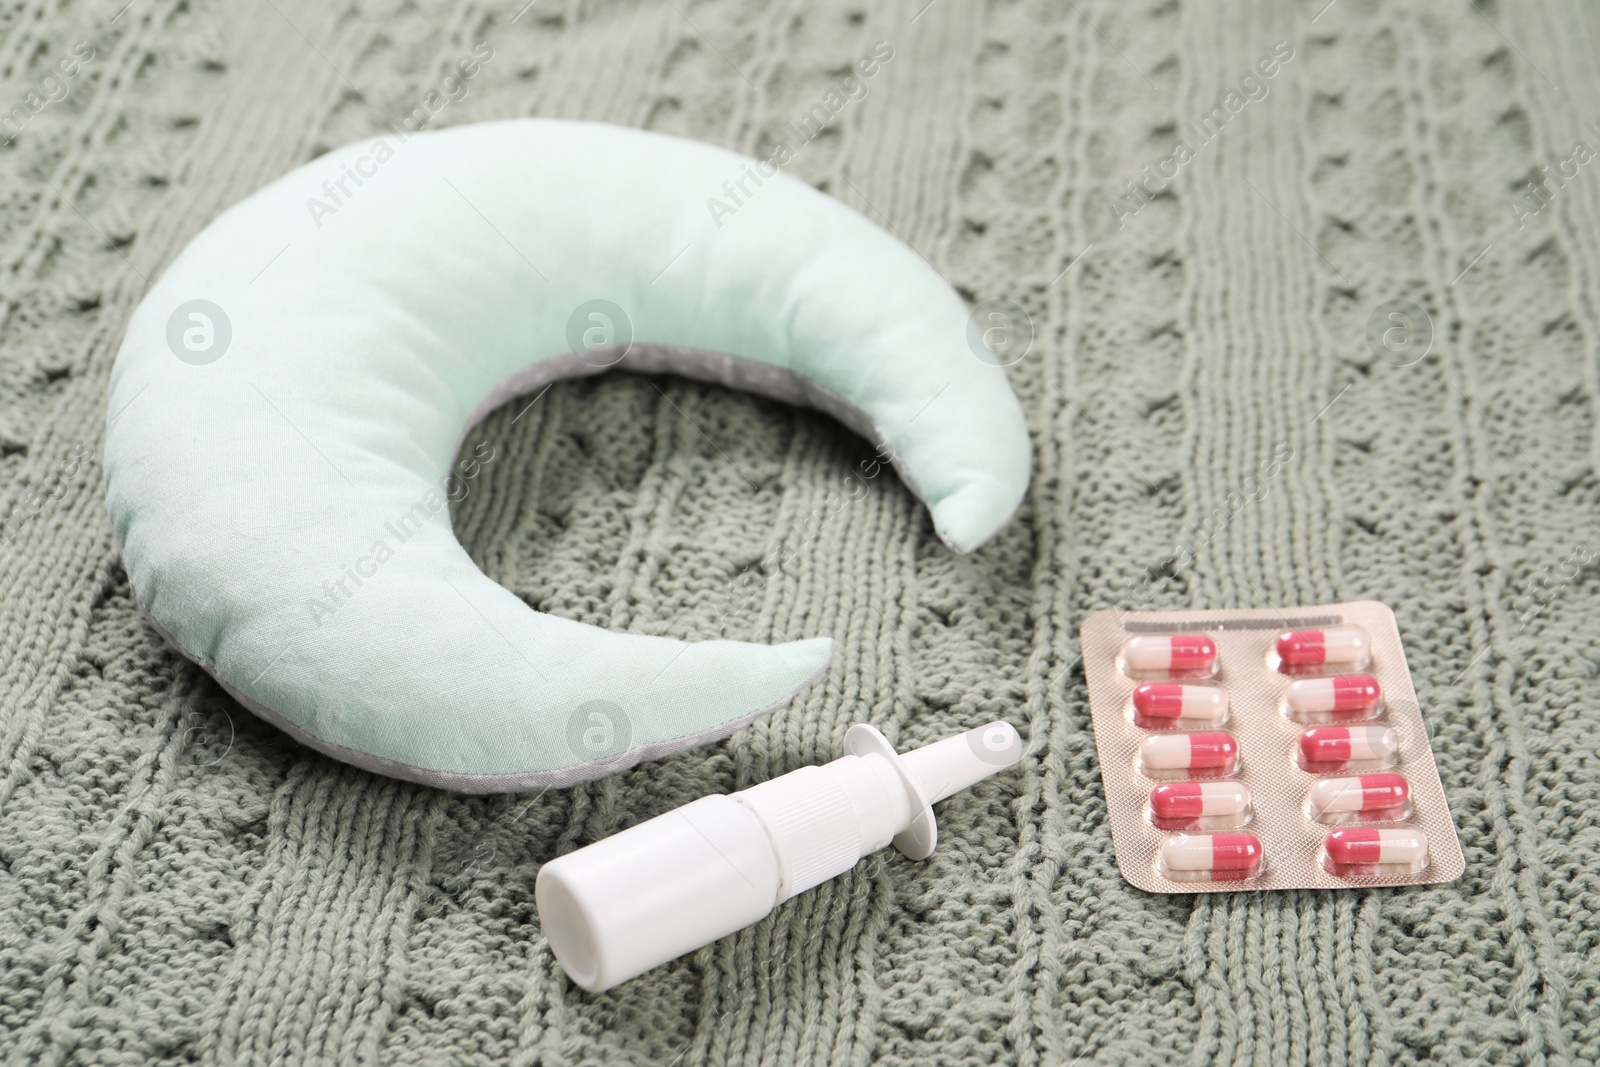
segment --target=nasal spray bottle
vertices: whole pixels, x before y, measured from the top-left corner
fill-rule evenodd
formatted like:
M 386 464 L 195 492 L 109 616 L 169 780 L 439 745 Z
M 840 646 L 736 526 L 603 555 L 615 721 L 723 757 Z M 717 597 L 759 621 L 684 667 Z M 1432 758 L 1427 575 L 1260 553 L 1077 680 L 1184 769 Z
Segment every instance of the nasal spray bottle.
M 1022 756 L 1021 738 L 1009 723 L 995 722 L 900 755 L 875 727 L 858 723 L 845 734 L 846 755 L 826 765 L 806 767 L 733 794 L 707 796 L 543 865 L 537 877 L 536 900 L 542 926 L 555 955 L 576 985 L 598 993 L 759 921 L 782 902 L 851 869 L 862 857 L 892 844 L 908 858 L 919 860 L 931 855 L 938 835 L 931 806 L 1013 764 Z

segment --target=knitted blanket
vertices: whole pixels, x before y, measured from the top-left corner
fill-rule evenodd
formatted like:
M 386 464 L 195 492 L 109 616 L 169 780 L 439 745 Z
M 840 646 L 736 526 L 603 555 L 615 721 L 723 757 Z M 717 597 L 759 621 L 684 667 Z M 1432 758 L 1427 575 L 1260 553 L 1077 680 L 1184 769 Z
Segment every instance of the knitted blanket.
M 1596 699 L 1600 465 L 1600 81 L 1595 10 L 1575 3 L 1427 4 L 994 0 L 513 0 L 18 1 L 0 25 L 0 1060 L 8 1063 L 1087 1064 L 1574 1064 L 1600 1061 L 1600 699 Z M 1008 531 L 973 557 L 953 557 L 890 471 L 834 506 L 871 447 L 825 417 L 702 384 L 622 374 L 559 386 L 489 417 L 470 440 L 494 452 L 452 515 L 482 569 L 540 610 L 632 632 L 774 641 L 828 634 L 840 644 L 831 673 L 790 706 L 715 746 L 567 791 L 469 798 L 381 779 L 311 753 L 241 709 L 142 622 L 110 540 L 100 486 L 107 375 L 130 309 L 189 238 L 233 201 L 328 148 L 388 131 L 525 115 L 594 118 L 689 136 L 767 158 L 784 142 L 788 169 L 893 229 L 974 301 L 1011 300 L 1022 356 L 1009 368 L 1037 445 L 1032 496 Z M 1151 896 L 1125 885 L 1115 868 L 1077 652 L 1077 622 L 1093 609 L 1298 604 L 1367 597 L 1395 607 L 1468 860 L 1458 883 L 1405 890 Z M 549 954 L 532 902 L 540 862 L 693 799 L 835 757 L 848 725 L 869 720 L 907 747 L 996 717 L 1029 739 L 1024 762 L 942 806 L 939 851 L 923 864 L 882 852 L 743 932 L 599 997 L 576 991 Z M 871 79 L 846 78 L 882 41 L 892 53 Z

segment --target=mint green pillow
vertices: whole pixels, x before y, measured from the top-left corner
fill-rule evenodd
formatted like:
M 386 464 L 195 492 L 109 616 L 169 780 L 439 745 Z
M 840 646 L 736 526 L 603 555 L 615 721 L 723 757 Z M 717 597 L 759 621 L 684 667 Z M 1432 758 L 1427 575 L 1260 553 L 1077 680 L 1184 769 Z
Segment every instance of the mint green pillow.
M 1006 524 L 1026 490 L 1031 452 L 1022 414 L 997 360 L 980 346 L 963 302 L 923 259 L 856 213 L 769 165 L 694 142 L 599 124 L 521 119 L 351 144 L 292 172 L 226 212 L 190 243 L 133 314 L 111 381 L 105 468 L 109 510 L 135 594 L 159 630 L 246 706 L 321 752 L 389 775 L 472 792 L 563 786 L 721 738 L 786 701 L 828 667 L 832 644 L 826 637 L 773 646 L 724 641 L 689 642 L 607 631 L 535 611 L 478 571 L 449 528 L 449 476 L 474 460 L 456 453 L 467 430 L 497 405 L 559 379 L 617 369 L 685 374 L 824 410 L 881 446 L 953 550 L 970 551 Z

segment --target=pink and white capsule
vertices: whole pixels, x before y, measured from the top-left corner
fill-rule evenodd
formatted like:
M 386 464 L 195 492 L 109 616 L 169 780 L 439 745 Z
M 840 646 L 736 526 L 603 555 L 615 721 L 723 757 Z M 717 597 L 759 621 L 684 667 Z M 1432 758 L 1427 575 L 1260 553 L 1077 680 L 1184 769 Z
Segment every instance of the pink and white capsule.
M 1173 873 L 1191 875 L 1209 873 L 1219 878 L 1249 878 L 1261 864 L 1262 848 L 1258 837 L 1248 833 L 1220 833 L 1207 835 L 1176 835 L 1163 842 L 1160 852 L 1161 865 Z
M 1148 770 L 1167 771 L 1184 770 L 1223 773 L 1231 770 L 1237 760 L 1238 746 L 1233 737 L 1227 733 L 1214 732 L 1155 736 L 1144 741 L 1140 751 L 1142 765 Z
M 1135 672 L 1161 672 L 1179 670 L 1208 670 L 1216 659 L 1216 646 L 1211 639 L 1203 635 L 1184 635 L 1156 636 L 1148 635 L 1131 638 L 1124 647 L 1124 661 L 1129 670 Z
M 1372 813 L 1386 811 L 1404 806 L 1409 795 L 1409 787 L 1403 775 L 1391 773 L 1325 779 L 1313 786 L 1309 795 L 1309 804 L 1313 814 Z
M 1398 737 L 1392 728 L 1381 726 L 1356 726 L 1352 727 L 1314 727 L 1303 732 L 1299 743 L 1304 762 L 1312 764 L 1328 764 L 1352 762 L 1376 761 L 1387 764 L 1393 760 L 1398 750 Z
M 1358 627 L 1342 626 L 1318 630 L 1290 631 L 1280 634 L 1276 641 L 1276 651 L 1283 663 L 1292 667 L 1309 667 L 1327 665 L 1359 665 L 1367 660 L 1370 650 L 1370 642 L 1366 633 Z
M 1335 831 L 1328 836 L 1325 845 L 1329 859 L 1335 864 L 1341 866 L 1372 865 L 1401 865 L 1414 868 L 1426 859 L 1428 848 L 1426 838 L 1421 831 L 1410 828 L 1391 829 L 1351 829 Z
M 1227 691 L 1217 686 L 1168 683 L 1148 683 L 1136 687 L 1132 695 L 1132 706 L 1140 719 L 1170 722 L 1218 723 L 1226 716 L 1228 705 Z
M 1189 819 L 1211 816 L 1238 816 L 1248 809 L 1250 802 L 1250 792 L 1243 783 L 1232 781 L 1216 782 L 1178 782 L 1165 784 L 1155 787 L 1150 794 L 1151 813 L 1158 818 L 1166 820 Z
M 1359 674 L 1297 680 L 1289 685 L 1285 697 L 1289 709 L 1300 715 L 1320 715 L 1346 713 L 1352 716 L 1371 713 L 1382 695 L 1378 682 L 1370 676 Z

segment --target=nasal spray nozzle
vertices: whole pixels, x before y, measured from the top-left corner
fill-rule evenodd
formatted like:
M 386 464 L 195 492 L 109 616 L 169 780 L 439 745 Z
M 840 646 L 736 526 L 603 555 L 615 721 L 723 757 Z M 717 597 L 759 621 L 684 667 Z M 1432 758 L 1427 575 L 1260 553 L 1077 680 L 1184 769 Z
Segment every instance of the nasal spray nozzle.
M 874 726 L 858 723 L 845 734 L 846 755 L 826 765 L 806 767 L 733 794 L 707 796 L 543 865 L 536 880 L 536 901 L 543 929 L 559 962 L 578 986 L 597 993 L 759 921 L 779 903 L 851 869 L 863 857 L 891 844 L 912 860 L 930 856 L 938 836 L 931 806 L 1017 762 L 1022 752 L 1021 738 L 1011 725 L 997 721 L 901 755 Z

